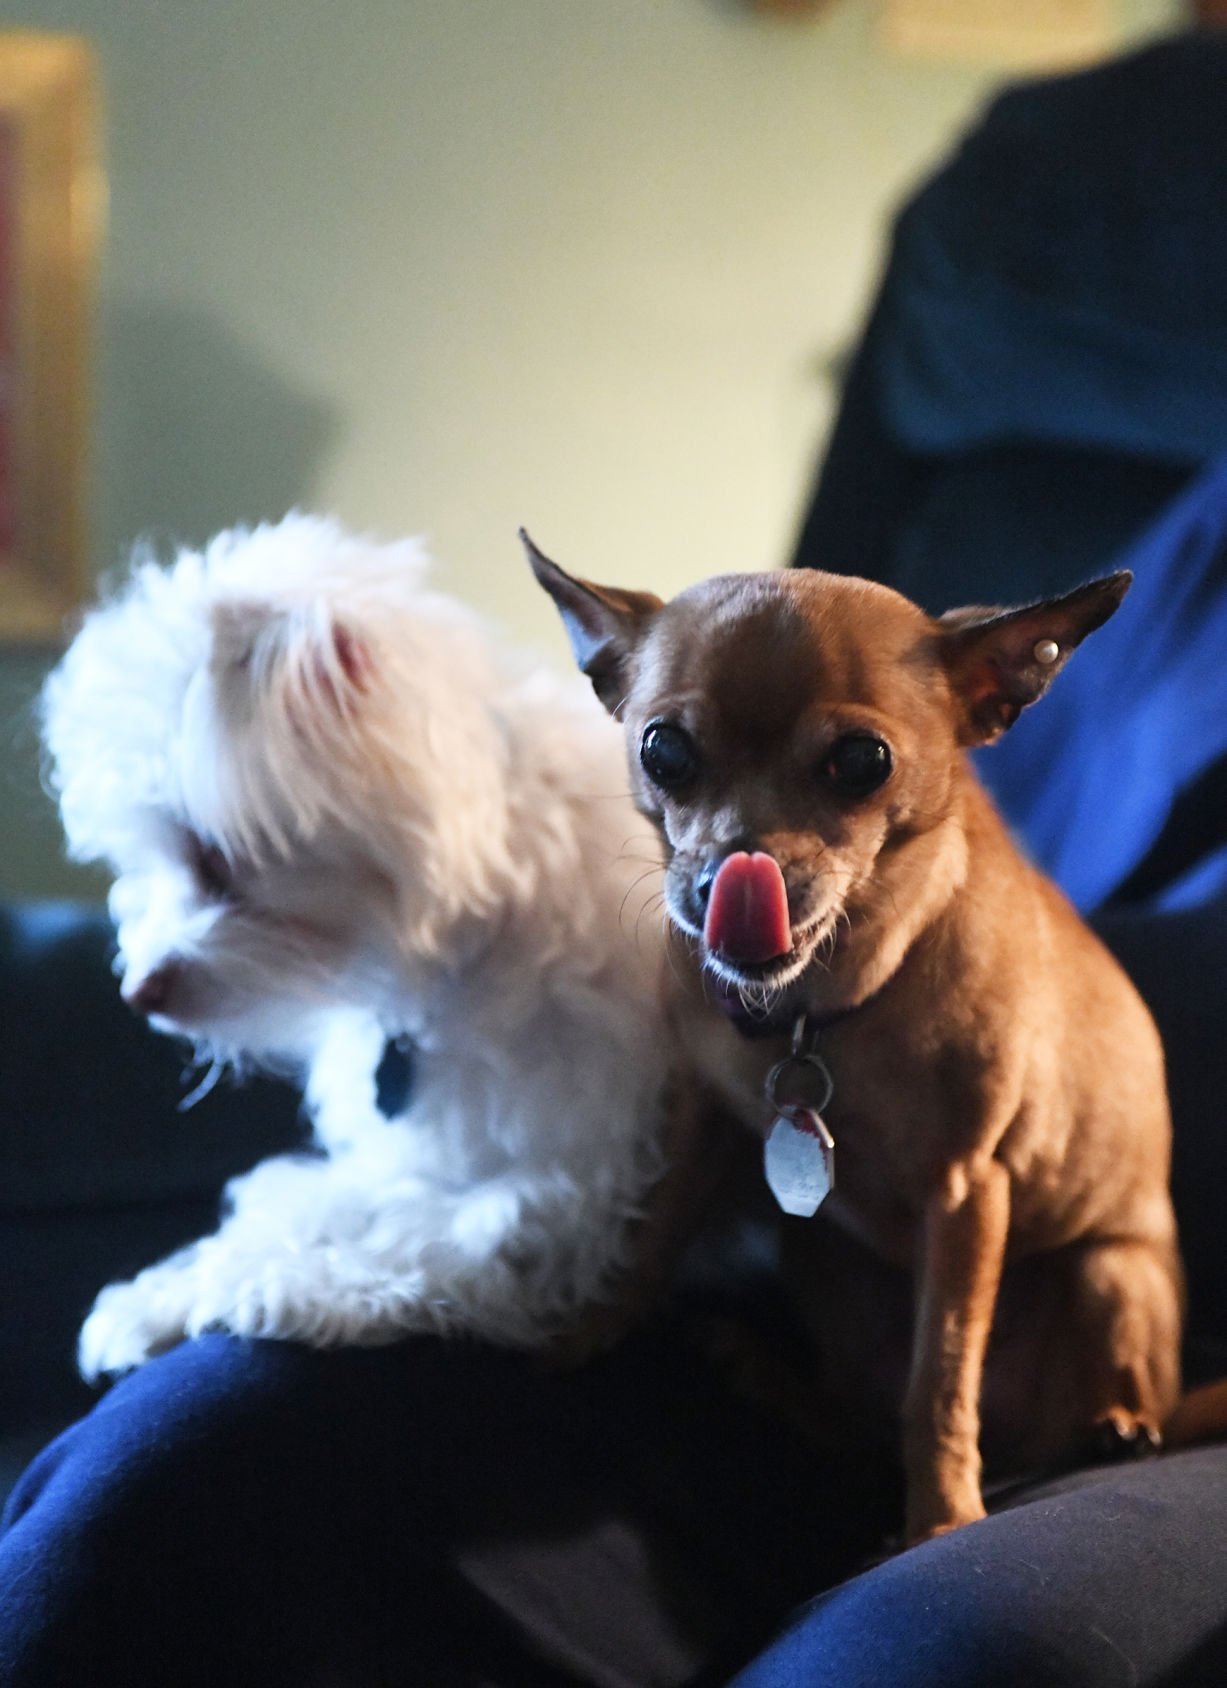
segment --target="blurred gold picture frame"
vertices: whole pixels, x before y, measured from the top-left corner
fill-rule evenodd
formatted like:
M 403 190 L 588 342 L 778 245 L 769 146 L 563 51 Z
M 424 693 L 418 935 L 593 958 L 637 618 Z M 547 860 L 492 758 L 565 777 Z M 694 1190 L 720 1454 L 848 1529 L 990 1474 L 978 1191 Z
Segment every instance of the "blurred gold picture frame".
M 51 641 L 63 634 L 65 618 L 80 599 L 86 579 L 86 504 L 89 337 L 95 258 L 102 211 L 102 179 L 97 156 L 97 81 L 94 57 L 87 43 L 74 36 L 0 31 L 0 641 Z

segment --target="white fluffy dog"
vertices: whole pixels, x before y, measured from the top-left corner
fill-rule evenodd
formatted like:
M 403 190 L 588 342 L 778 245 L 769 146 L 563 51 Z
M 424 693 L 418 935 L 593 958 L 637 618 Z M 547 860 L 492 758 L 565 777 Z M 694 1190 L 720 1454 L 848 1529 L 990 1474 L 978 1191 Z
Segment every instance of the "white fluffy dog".
M 658 844 L 630 804 L 620 735 L 583 684 L 526 669 L 466 609 L 424 585 L 425 560 L 415 541 L 383 546 L 348 537 L 326 520 L 293 515 L 277 525 L 227 533 L 165 568 L 141 561 L 116 597 L 91 613 L 43 692 L 44 738 L 72 855 L 109 864 L 124 998 L 160 1029 L 188 1036 L 203 1059 L 299 1074 L 305 1086 L 319 1152 L 272 1159 L 231 1184 L 220 1230 L 100 1295 L 82 1331 L 79 1360 L 86 1375 L 119 1372 L 207 1328 L 323 1344 L 385 1341 L 413 1331 L 464 1331 L 514 1346 L 543 1344 L 613 1292 L 633 1253 L 635 1224 L 664 1165 L 663 1114 L 670 1036 L 662 1001 L 663 929 L 647 905 L 658 889 Z M 414 1076 L 409 1110 L 389 1121 L 375 1107 L 375 1071 L 387 1036 L 412 1039 Z

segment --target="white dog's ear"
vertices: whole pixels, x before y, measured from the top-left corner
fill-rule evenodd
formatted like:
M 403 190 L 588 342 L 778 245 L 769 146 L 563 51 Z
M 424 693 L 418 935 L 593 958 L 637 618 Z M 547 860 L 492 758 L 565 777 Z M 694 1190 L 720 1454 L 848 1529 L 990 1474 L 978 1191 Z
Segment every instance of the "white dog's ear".
M 536 579 L 554 601 L 568 635 L 577 664 L 589 678 L 597 695 L 611 715 L 618 716 L 629 686 L 631 660 L 655 614 L 663 607 L 663 600 L 649 593 L 602 586 L 571 576 L 539 550 L 523 528 L 520 536 Z
M 210 667 L 220 675 L 251 668 L 258 643 L 279 620 L 277 613 L 270 604 L 254 600 L 228 600 L 213 604 L 210 613 Z
M 368 642 L 320 600 L 281 608 L 258 600 L 228 600 L 214 605 L 211 614 L 212 642 L 210 663 L 216 675 L 232 688 L 242 676 L 253 692 L 280 688 L 299 712 L 325 710 L 347 714 L 359 695 L 369 690 L 374 676 L 374 664 Z

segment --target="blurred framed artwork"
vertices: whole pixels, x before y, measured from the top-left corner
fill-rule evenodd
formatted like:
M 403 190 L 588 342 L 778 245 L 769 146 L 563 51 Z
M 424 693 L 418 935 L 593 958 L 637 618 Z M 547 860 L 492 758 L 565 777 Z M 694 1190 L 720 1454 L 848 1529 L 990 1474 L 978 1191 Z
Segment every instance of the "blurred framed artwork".
M 96 80 L 93 56 L 85 42 L 70 36 L 0 31 L 0 641 L 54 640 L 81 594 L 86 572 L 86 443 L 88 419 L 88 333 L 95 249 L 102 205 L 101 178 L 96 155 Z
M 888 48 L 903 53 L 950 61 L 972 61 L 1037 70 L 1049 70 L 1082 64 L 1100 58 L 1123 44 L 1124 10 L 1120 0 L 1029 0 L 1020 5 L 1017 0 L 882 0 L 880 7 L 880 37 Z

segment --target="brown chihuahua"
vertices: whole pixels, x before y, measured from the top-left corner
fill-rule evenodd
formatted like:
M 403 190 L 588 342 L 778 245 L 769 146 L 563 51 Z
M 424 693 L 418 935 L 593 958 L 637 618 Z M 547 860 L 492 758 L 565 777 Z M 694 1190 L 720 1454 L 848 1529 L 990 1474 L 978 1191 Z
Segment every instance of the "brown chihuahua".
M 1018 1463 L 1056 1457 L 1094 1430 L 1129 1447 L 1152 1446 L 1178 1399 L 1182 1280 L 1168 1186 L 1170 1127 L 1160 1042 L 1148 1012 L 1126 976 L 1056 888 L 1021 856 L 964 753 L 999 736 L 1049 685 L 1076 646 L 1119 607 L 1131 577 L 1117 573 L 1059 598 L 1011 610 L 966 608 L 935 619 L 886 586 L 807 570 L 708 579 L 670 601 L 569 577 L 524 538 L 537 579 L 557 604 L 580 666 L 626 729 L 634 792 L 667 841 L 666 905 L 692 959 L 692 1044 L 710 1081 L 760 1131 L 776 1112 L 767 1167 L 783 1207 L 809 1213 L 839 1173 L 825 1212 L 882 1259 L 914 1274 L 914 1310 L 902 1413 L 909 1541 L 981 1518 L 981 1417 L 999 1411 L 1001 1439 Z M 789 1222 L 784 1235 L 816 1333 L 838 1365 L 874 1365 L 873 1316 L 826 1274 L 825 1224 Z M 761 1093 L 765 1070 L 781 1053 L 769 1033 L 798 1023 L 797 1073 L 818 1072 L 821 1090 L 770 1106 Z M 1024 1286 L 1030 1341 L 1001 1359 L 988 1346 L 1004 1274 Z M 729 1032 L 714 997 L 770 1035 L 756 1042 Z

